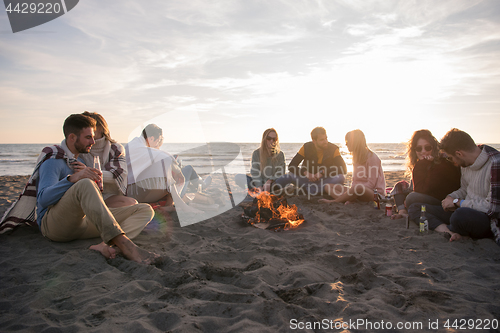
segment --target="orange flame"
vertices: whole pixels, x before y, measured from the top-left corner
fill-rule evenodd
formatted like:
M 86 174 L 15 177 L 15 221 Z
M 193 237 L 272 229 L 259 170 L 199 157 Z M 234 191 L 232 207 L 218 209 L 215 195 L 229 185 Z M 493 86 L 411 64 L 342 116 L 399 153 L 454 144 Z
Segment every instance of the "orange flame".
M 263 191 L 262 191 L 258 188 L 254 188 L 250 189 L 249 187 L 248 191 L 248 195 L 249 195 L 254 198 L 258 197 Z
M 262 222 L 260 215 L 260 209 L 267 208 L 271 210 L 273 218 L 280 219 L 288 221 L 284 229 L 286 230 L 298 227 L 298 226 L 304 222 L 304 219 L 300 219 L 299 216 L 297 206 L 294 204 L 289 206 L 282 204 L 275 210 L 273 203 L 273 198 L 277 198 L 266 191 L 263 191 L 258 193 L 256 197 L 257 198 L 258 210 L 256 214 L 256 222 Z

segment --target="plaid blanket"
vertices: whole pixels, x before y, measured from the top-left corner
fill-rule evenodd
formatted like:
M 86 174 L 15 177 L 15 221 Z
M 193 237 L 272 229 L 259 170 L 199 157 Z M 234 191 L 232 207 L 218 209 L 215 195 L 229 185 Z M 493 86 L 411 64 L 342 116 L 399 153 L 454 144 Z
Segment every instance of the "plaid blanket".
M 113 175 L 115 180 L 123 195 L 126 195 L 127 185 L 127 164 L 126 160 L 125 153 L 123 146 L 117 143 L 112 143 L 111 148 L 109 154 L 109 158 L 108 162 L 104 164 L 104 169 L 111 172 Z
M 494 235 L 496 243 L 500 246 L 500 225 L 499 221 L 500 215 L 500 152 L 493 148 L 489 146 L 485 145 L 481 145 L 480 148 L 484 149 L 484 150 L 492 161 L 491 170 L 491 205 L 489 210 L 487 214 L 490 218 L 491 222 L 491 228 Z
M 43 162 L 51 158 L 60 159 L 65 159 L 68 164 L 74 159 L 69 158 L 65 149 L 65 145 L 64 141 L 61 145 L 57 145 L 46 147 L 44 148 L 38 158 L 34 171 L 20 196 L 5 213 L 0 222 L 0 234 L 10 231 L 21 225 L 27 225 L 39 228 L 36 222 L 36 200 L 37 192 L 36 188 L 39 175 L 39 169 Z

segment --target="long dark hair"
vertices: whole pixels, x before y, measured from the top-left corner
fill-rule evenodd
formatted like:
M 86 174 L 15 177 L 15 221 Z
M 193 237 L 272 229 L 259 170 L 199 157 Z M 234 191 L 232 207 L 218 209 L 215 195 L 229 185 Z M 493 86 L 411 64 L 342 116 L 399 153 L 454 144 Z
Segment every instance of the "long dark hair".
M 414 167 L 418 159 L 416 153 L 415 148 L 419 139 L 423 139 L 429 142 L 432 148 L 431 154 L 434 158 L 434 161 L 437 163 L 439 159 L 438 158 L 439 154 L 438 143 L 437 139 L 434 137 L 430 131 L 426 129 L 422 129 L 414 132 L 411 138 L 407 144 L 407 161 L 406 165 L 407 169 L 404 175 L 411 176 Z

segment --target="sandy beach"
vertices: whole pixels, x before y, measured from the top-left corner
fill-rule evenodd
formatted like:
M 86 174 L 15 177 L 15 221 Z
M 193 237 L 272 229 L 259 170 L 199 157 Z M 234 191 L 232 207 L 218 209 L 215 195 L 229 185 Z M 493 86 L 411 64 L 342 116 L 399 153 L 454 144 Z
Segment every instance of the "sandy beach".
M 131 262 L 121 257 L 109 260 L 87 248 L 101 241 L 97 239 L 58 243 L 48 241 L 35 229 L 23 227 L 8 235 L 0 235 L 0 331 L 57 332 L 344 332 L 376 331 L 409 332 L 455 332 L 462 326 L 467 331 L 498 331 L 500 312 L 500 249 L 492 239 L 468 240 L 451 243 L 441 234 L 432 232 L 421 236 L 415 223 L 407 229 L 404 219 L 393 221 L 368 204 L 326 205 L 297 195 L 288 201 L 298 206 L 306 221 L 299 229 L 277 232 L 250 227 L 241 218 L 243 208 L 237 207 L 205 221 L 184 227 L 174 220 L 167 222 L 158 217 L 134 240 L 139 246 L 162 255 L 163 260 L 160 264 L 147 266 Z M 27 180 L 25 176 L 2 176 L 0 180 L 0 215 L 4 212 L 20 193 Z M 386 177 L 388 187 L 403 178 L 403 172 L 387 172 Z M 214 182 L 223 182 L 222 177 L 215 177 Z M 453 330 L 446 330 L 447 322 Z

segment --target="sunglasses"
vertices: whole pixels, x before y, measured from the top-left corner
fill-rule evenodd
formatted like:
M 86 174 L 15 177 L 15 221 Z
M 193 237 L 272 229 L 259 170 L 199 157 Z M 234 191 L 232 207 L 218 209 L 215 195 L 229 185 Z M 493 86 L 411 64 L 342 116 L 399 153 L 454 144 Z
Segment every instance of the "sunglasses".
M 432 151 L 432 146 L 430 145 L 425 145 L 424 147 L 420 146 L 415 147 L 415 151 L 417 152 L 421 152 L 424 148 L 426 150 L 424 151 L 430 152 L 428 151 Z
M 269 141 L 277 142 L 275 141 L 277 141 L 277 137 L 272 137 L 268 136 L 265 138 Z

